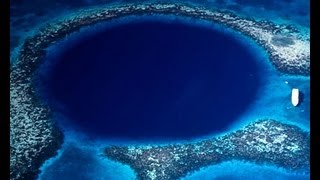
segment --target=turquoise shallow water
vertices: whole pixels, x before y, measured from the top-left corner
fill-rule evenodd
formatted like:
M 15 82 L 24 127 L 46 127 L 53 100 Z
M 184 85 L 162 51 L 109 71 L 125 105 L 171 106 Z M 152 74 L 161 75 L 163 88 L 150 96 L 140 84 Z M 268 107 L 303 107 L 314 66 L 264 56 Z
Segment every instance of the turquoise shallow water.
M 252 180 L 266 180 L 270 179 L 281 180 L 288 179 L 297 180 L 310 179 L 310 175 L 306 174 L 298 174 L 291 173 L 277 167 L 273 167 L 261 165 L 257 165 L 252 163 L 237 161 L 228 161 L 215 166 L 210 166 L 199 171 L 191 174 L 181 180 L 194 180 L 199 179 L 208 180 L 212 179 L 219 180 L 245 179 Z
M 69 132 L 67 135 L 68 138 L 57 156 L 47 161 L 41 169 L 42 172 L 37 180 L 49 180 L 58 178 L 64 180 L 72 178 L 94 180 L 102 179 L 119 180 L 121 179 L 126 180 L 131 180 L 136 178 L 133 170 L 126 165 L 114 162 L 101 157 L 101 152 L 105 145 L 110 144 L 119 144 L 119 142 L 114 142 L 98 140 L 93 141 L 76 133 Z M 181 180 L 195 180 L 202 179 L 207 180 L 211 179 L 222 180 L 232 179 L 230 180 L 248 179 L 269 180 L 267 179 L 286 180 L 303 180 L 310 179 L 310 175 L 301 173 L 293 173 L 281 168 L 268 165 L 258 165 L 249 162 L 235 161 L 229 161 L 204 168 L 196 172 L 191 173 Z M 138 143 L 132 142 L 130 144 L 136 144 Z
M 225 29 L 225 27 L 201 21 L 195 21 L 188 19 L 183 19 L 187 22 L 217 29 L 237 38 L 241 42 L 246 44 L 255 56 L 258 62 L 265 67 L 263 70 L 263 83 L 258 93 L 258 98 L 252 102 L 245 112 L 241 115 L 229 126 L 225 132 L 213 133 L 205 136 L 178 142 L 185 142 L 201 140 L 210 137 L 219 136 L 238 129 L 255 120 L 260 119 L 270 118 L 278 120 L 282 122 L 296 125 L 308 131 L 310 123 L 309 107 L 310 101 L 309 94 L 310 84 L 310 77 L 305 77 L 279 74 L 270 63 L 267 55 L 262 48 L 258 46 L 254 41 L 234 31 Z M 154 141 L 143 142 L 131 140 L 129 141 L 120 141 L 117 139 L 94 139 L 85 135 L 74 129 L 64 126 L 65 141 L 57 156 L 47 161 L 41 168 L 41 173 L 38 179 L 42 180 L 51 179 L 86 179 L 136 179 L 133 170 L 126 165 L 111 161 L 101 156 L 102 149 L 107 145 L 112 144 L 129 144 L 133 145 L 154 144 L 162 144 L 173 143 L 165 140 L 161 141 Z M 245 162 L 233 161 L 219 164 L 205 168 L 191 174 L 183 179 L 247 179 L 309 179 L 309 174 L 298 174 L 276 167 L 263 165 L 263 166 Z M 288 8 L 282 12 L 276 7 L 284 7 L 275 5 L 266 7 L 262 5 L 246 4 L 242 6 L 240 1 L 231 1 L 224 1 L 218 7 L 230 9 L 245 15 L 256 15 L 256 19 L 266 18 L 275 22 L 287 23 L 291 22 L 300 28 L 308 31 L 308 11 L 306 10 L 308 6 L 299 1 L 290 1 Z M 291 88 L 299 88 L 304 95 L 303 101 L 299 106 L 295 108 L 290 104 Z M 112 24 L 91 27 L 81 33 L 73 35 L 67 38 L 72 41 L 84 35 L 101 31 L 101 26 L 107 26 L 112 27 Z M 70 45 L 70 41 L 59 43 L 49 49 L 49 53 L 53 53 L 61 50 Z M 63 9 L 58 13 L 53 13 L 47 16 L 43 14 L 42 19 L 49 19 L 58 14 L 63 15 Z M 17 30 L 13 32 L 14 36 L 32 32 L 30 27 L 30 31 L 22 32 Z M 119 21 L 113 23 L 125 23 L 132 20 L 131 18 L 125 18 Z M 83 3 L 86 5 L 95 5 L 93 1 Z M 169 17 L 158 16 L 153 18 L 165 19 Z M 205 3 L 213 4 L 219 1 L 210 2 L 206 1 Z M 301 8 L 297 14 L 291 13 L 297 11 Z M 59 115 L 58 118 L 66 118 Z M 281 4 L 281 2 L 272 4 Z M 169 18 L 174 19 L 171 15 Z

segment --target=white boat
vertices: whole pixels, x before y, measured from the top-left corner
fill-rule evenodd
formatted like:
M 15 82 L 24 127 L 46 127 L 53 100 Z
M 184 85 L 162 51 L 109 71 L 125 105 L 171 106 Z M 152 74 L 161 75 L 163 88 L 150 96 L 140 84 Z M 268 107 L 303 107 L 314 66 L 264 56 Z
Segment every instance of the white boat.
M 297 106 L 299 103 L 299 89 L 295 88 L 293 88 L 292 91 L 291 97 L 291 101 L 293 105 L 293 106 Z

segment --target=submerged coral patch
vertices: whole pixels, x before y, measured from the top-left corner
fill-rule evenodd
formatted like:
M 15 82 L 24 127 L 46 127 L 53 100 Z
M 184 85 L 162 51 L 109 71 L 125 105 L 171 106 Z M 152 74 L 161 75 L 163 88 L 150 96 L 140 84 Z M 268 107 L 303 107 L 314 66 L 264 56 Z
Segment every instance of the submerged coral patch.
M 295 126 L 281 123 L 274 120 L 261 120 L 252 123 L 239 130 L 220 137 L 204 140 L 199 142 L 182 144 L 175 144 L 163 146 L 110 146 L 105 149 L 105 156 L 111 159 L 128 165 L 134 169 L 137 175 L 138 179 L 148 180 L 157 179 L 169 180 L 178 179 L 185 176 L 189 173 L 196 171 L 203 167 L 220 163 L 224 161 L 233 160 L 240 160 L 253 162 L 259 164 L 269 164 L 284 168 L 293 171 L 308 172 L 310 163 L 310 137 L 309 133 L 303 131 L 299 128 Z
M 271 40 L 271 42 L 273 45 L 280 46 L 287 46 L 294 45 L 295 43 L 293 39 L 293 38 L 285 36 L 278 35 L 274 35 Z

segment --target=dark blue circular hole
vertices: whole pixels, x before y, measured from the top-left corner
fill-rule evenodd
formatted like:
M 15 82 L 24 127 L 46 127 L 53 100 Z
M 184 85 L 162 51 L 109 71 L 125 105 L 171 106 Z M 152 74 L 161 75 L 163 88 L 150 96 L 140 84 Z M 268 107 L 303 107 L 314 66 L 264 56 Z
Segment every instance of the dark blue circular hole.
M 185 23 L 170 23 L 146 21 L 116 26 L 80 40 L 67 50 L 52 60 L 57 61 L 51 68 L 40 80 L 41 88 L 49 102 L 56 102 L 64 107 L 57 110 L 55 103 L 51 103 L 52 108 L 59 111 L 69 118 L 70 123 L 88 134 L 104 137 L 132 139 L 139 138 L 151 140 L 155 138 L 178 139 L 185 139 L 197 137 L 223 131 L 243 113 L 247 107 L 255 98 L 260 82 L 257 63 L 249 48 L 235 38 L 225 33 L 200 26 L 189 25 Z

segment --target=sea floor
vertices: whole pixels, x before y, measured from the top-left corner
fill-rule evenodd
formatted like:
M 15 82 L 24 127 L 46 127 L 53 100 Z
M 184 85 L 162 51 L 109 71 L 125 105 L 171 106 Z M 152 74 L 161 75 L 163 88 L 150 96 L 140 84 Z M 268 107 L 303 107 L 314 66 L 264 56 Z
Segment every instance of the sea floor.
M 253 100 L 243 113 L 236 117 L 234 121 L 228 126 L 224 132 L 215 132 L 201 137 L 197 137 L 185 140 L 174 140 L 140 141 L 130 140 L 108 139 L 92 137 L 75 129 L 68 125 L 62 127 L 64 135 L 64 143 L 56 156 L 48 160 L 42 165 L 38 180 L 62 179 L 60 180 L 75 179 L 95 180 L 102 179 L 118 180 L 135 179 L 136 177 L 135 172 L 128 165 L 110 160 L 103 155 L 103 149 L 110 145 L 124 145 L 139 146 L 162 145 L 176 143 L 185 143 L 201 141 L 209 138 L 222 136 L 229 133 L 242 128 L 251 122 L 261 119 L 274 119 L 286 124 L 291 124 L 309 132 L 310 120 L 310 80 L 309 76 L 299 76 L 282 74 L 272 66 L 265 51 L 252 40 L 232 30 L 226 30 L 222 27 L 201 21 L 193 22 L 200 26 L 211 27 L 223 31 L 229 35 L 233 36 L 238 40 L 248 45 L 247 47 L 254 55 L 259 64 L 265 68 L 262 69 L 262 83 L 257 94 L 257 98 Z M 203 168 L 196 172 L 192 172 L 187 176 L 182 178 L 183 180 L 210 179 L 222 180 L 227 179 L 252 179 L 265 180 L 270 179 L 287 180 L 309 179 L 311 174 L 293 172 L 285 169 L 270 165 L 258 165 L 254 163 L 238 161 L 228 161 Z M 301 29 L 301 31 L 308 31 L 308 12 L 303 7 L 308 6 L 297 0 L 289 1 L 287 12 L 281 11 L 276 7 L 282 7 L 286 5 L 285 3 L 271 3 L 266 6 L 262 4 L 258 5 L 254 3 L 244 3 L 234 0 L 227 1 L 206 1 L 207 4 L 231 10 L 247 16 L 253 15 L 257 15 L 257 19 L 266 19 L 271 20 L 276 23 L 292 23 Z M 32 34 L 32 29 L 30 25 L 38 24 L 38 18 L 42 20 L 51 18 L 56 16 L 53 9 L 49 14 L 38 12 L 19 16 L 19 14 L 13 16 L 11 23 L 15 23 L 11 36 L 11 40 L 15 42 L 12 48 L 12 58 L 18 53 L 18 49 L 14 49 L 22 44 L 25 34 Z M 67 47 L 73 41 L 77 41 L 83 32 L 94 33 L 101 31 L 100 27 L 113 26 L 112 25 L 98 25 L 68 37 L 68 41 L 58 43 L 52 47 L 48 49 L 48 53 L 56 52 L 60 52 L 58 48 Z M 302 103 L 298 107 L 293 107 L 290 100 L 292 88 L 299 88 L 303 95 Z M 21 19 L 33 19 L 34 16 L 39 16 L 33 20 L 37 22 L 22 25 L 27 29 L 23 32 L 17 29 L 22 26 L 17 21 Z M 74 7 L 78 8 L 90 5 L 97 5 L 92 1 L 82 1 Z M 113 23 L 118 24 L 129 22 L 136 18 L 125 18 L 121 20 Z M 60 114 L 56 114 L 55 118 L 59 121 L 64 122 L 67 118 Z M 58 13 L 61 18 L 67 12 L 62 10 Z M 161 19 L 169 17 L 158 16 L 153 18 Z M 290 13 L 298 11 L 296 17 Z M 74 5 L 70 4 L 67 9 L 72 9 Z M 12 5 L 12 9 L 20 7 L 17 5 Z M 183 21 L 189 22 L 188 18 Z M 280 18 L 275 18 L 280 14 Z M 255 13 L 258 11 L 262 13 Z

